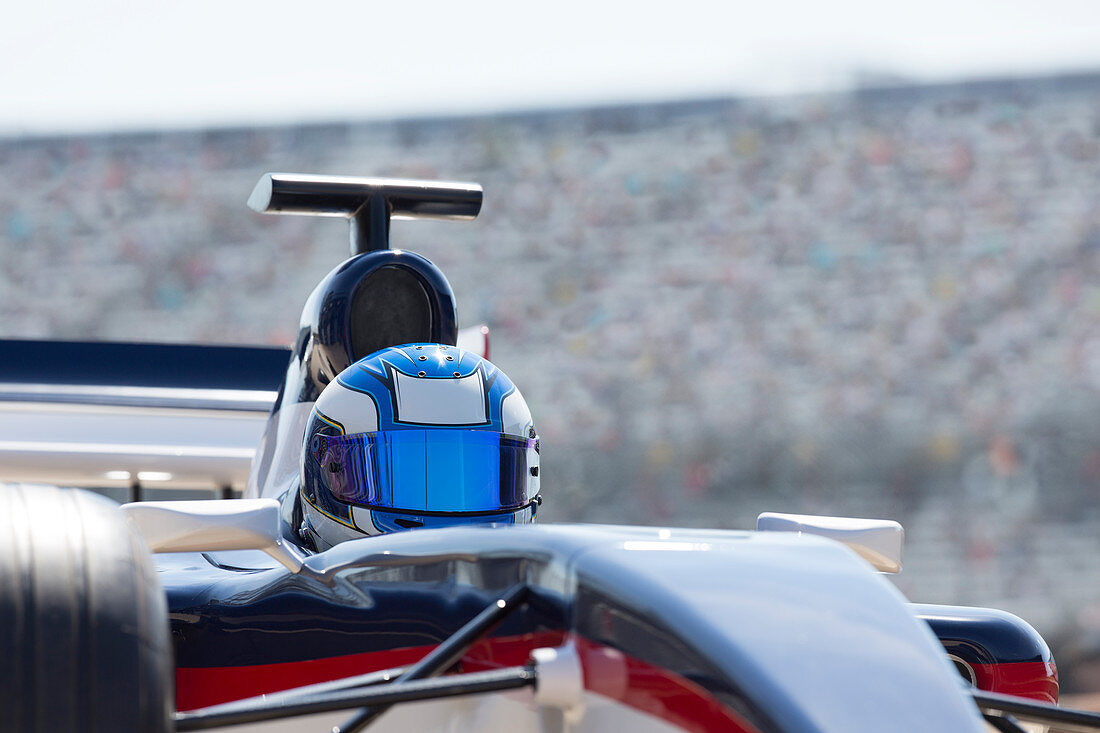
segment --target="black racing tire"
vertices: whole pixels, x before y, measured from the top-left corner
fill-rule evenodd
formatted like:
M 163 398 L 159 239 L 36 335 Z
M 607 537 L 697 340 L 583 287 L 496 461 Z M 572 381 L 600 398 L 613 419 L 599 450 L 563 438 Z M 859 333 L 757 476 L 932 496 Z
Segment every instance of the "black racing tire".
M 151 732 L 170 731 L 173 706 L 173 666 L 165 596 L 159 584 L 149 550 L 112 501 L 87 491 L 32 485 L 0 484 L 0 728 L 14 731 Z

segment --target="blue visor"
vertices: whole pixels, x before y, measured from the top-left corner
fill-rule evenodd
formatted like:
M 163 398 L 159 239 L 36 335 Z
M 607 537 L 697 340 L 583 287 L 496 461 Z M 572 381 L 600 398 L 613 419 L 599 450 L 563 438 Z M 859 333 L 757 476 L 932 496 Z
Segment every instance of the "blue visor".
M 537 439 L 479 430 L 457 430 L 452 428 L 386 431 L 339 436 L 315 435 L 309 448 L 320 466 L 320 475 L 330 492 L 340 501 L 375 508 L 416 512 L 489 512 L 521 508 L 535 497 L 528 495 L 529 456 L 537 450 Z

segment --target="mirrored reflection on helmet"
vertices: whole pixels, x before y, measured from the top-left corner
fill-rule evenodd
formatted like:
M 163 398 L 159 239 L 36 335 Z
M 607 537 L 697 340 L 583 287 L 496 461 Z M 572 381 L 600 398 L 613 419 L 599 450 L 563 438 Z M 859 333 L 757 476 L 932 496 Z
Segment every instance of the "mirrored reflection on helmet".
M 485 431 L 436 429 L 419 429 L 366 433 L 344 436 L 314 435 L 310 449 L 323 470 L 321 474 L 326 487 L 336 498 L 349 503 L 382 509 L 436 512 L 493 512 L 524 507 L 533 497 L 528 492 L 528 454 L 536 449 L 536 439 Z

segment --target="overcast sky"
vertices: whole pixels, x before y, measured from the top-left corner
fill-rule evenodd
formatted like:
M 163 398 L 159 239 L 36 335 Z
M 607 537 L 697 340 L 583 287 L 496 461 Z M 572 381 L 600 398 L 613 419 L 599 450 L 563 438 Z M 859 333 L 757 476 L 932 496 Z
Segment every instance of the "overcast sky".
M 908 3 L 873 0 L 714 2 L 683 0 L 656 3 L 568 0 L 534 3 L 517 0 L 283 1 L 192 0 L 169 3 L 115 0 L 11 0 L 0 23 L 0 134 L 268 123 L 474 112 L 719 95 L 788 93 L 843 88 L 859 73 L 886 73 L 921 81 L 1008 74 L 1040 74 L 1059 70 L 1100 69 L 1100 5 L 1094 0 L 924 0 Z

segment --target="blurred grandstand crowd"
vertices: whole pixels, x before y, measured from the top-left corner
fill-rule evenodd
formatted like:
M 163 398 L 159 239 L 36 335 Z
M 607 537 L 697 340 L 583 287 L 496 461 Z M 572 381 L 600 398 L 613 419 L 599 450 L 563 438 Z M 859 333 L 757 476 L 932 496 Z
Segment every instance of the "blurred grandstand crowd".
M 916 600 L 999 605 L 1031 619 L 1050 639 L 1065 629 L 1100 646 L 1100 222 L 1100 76 L 1081 76 L 870 90 L 816 97 L 709 101 L 482 117 L 0 141 L 0 304 L 4 337 L 290 343 L 302 302 L 318 279 L 346 255 L 346 225 L 338 220 L 258 216 L 243 206 L 256 178 L 271 170 L 479 181 L 486 189 L 484 212 L 476 223 L 395 222 L 392 245 L 424 253 L 444 268 L 458 297 L 460 325 L 489 324 L 493 358 L 522 387 L 543 434 L 548 519 L 748 527 L 762 510 L 888 516 L 907 525 L 907 567 L 897 583 Z

